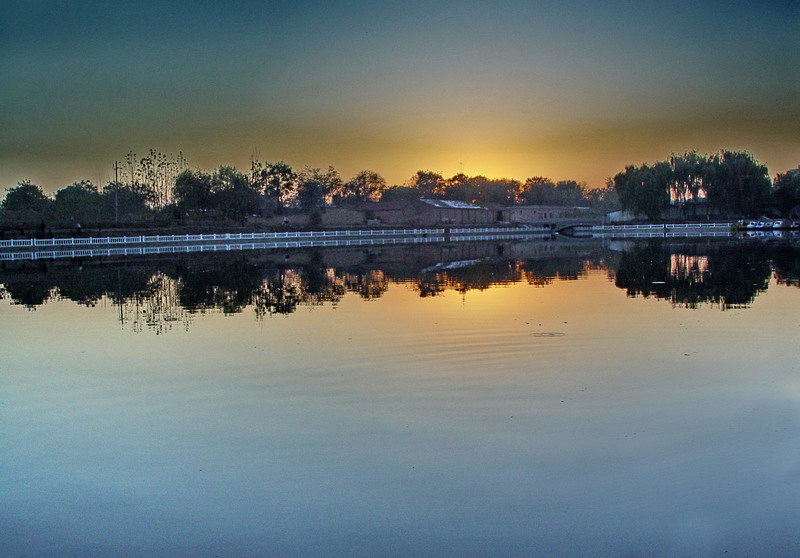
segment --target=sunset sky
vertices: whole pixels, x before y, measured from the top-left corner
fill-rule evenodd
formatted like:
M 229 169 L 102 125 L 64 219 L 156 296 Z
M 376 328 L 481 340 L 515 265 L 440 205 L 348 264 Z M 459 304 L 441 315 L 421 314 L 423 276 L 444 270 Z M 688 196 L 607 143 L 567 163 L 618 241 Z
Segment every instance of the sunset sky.
M 33 0 L 3 3 L 0 30 L 0 191 L 28 178 L 51 192 L 84 177 L 101 184 L 112 177 L 113 162 L 131 151 L 143 155 L 151 147 L 168 154 L 185 153 L 191 167 L 210 168 L 229 163 L 245 170 L 251 153 L 266 161 L 285 160 L 294 167 L 334 165 L 346 179 L 364 168 L 378 171 L 391 185 L 404 182 L 419 169 L 521 179 L 536 175 L 583 181 L 595 188 L 626 165 L 667 158 L 672 152 L 741 149 L 749 151 L 774 174 L 800 165 L 800 3 L 725 1 L 545 1 L 439 2 L 297 1 L 120 2 Z

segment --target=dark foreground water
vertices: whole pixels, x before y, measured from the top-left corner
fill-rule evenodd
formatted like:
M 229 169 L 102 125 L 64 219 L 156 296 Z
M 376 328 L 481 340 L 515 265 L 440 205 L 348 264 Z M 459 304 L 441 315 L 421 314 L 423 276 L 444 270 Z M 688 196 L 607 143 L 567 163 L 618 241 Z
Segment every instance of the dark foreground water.
M 19 263 L 0 269 L 0 556 L 208 556 L 796 556 L 800 554 L 800 253 L 796 242 L 606 243 L 554 240 L 323 251 L 261 252 L 148 260 Z

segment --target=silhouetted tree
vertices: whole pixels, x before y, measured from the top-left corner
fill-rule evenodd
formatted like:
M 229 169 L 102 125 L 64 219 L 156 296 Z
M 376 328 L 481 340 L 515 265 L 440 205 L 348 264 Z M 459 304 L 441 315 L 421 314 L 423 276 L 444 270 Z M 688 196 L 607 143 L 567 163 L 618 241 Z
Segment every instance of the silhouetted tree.
M 213 181 L 211 175 L 198 170 L 192 170 L 186 169 L 177 176 L 173 189 L 173 195 L 175 202 L 182 211 L 210 209 L 212 206 L 212 199 Z
M 348 201 L 379 201 L 386 188 L 386 181 L 377 173 L 370 170 L 363 170 L 344 185 L 344 198 Z
M 74 183 L 56 192 L 52 209 L 53 215 L 56 219 L 70 221 L 96 221 L 102 216 L 102 198 L 97 188 L 87 179 Z
M 415 188 L 410 186 L 393 186 L 386 189 L 381 197 L 381 201 L 411 201 L 420 199 L 419 191 Z
M 311 168 L 307 167 L 298 174 L 298 181 L 297 198 L 300 206 L 303 211 L 309 212 L 315 209 L 320 209 L 330 202 L 334 196 L 340 195 L 343 184 L 338 172 L 331 166 L 324 172 L 317 168 Z
M 774 184 L 773 197 L 775 205 L 779 208 L 783 215 L 790 216 L 793 210 L 800 211 L 800 170 L 792 170 L 786 173 L 777 175 Z
M 155 201 L 154 194 L 151 190 L 140 184 L 120 183 L 109 182 L 103 188 L 101 195 L 102 213 L 107 220 L 115 220 L 119 217 L 140 216 L 148 214 Z
M 47 210 L 53 200 L 47 196 L 38 185 L 34 185 L 28 180 L 24 180 L 19 182 L 17 186 L 6 189 L 6 194 L 2 203 L 2 208 L 11 211 L 32 211 L 41 213 Z
M 417 198 L 436 198 L 440 197 L 444 194 L 445 186 L 445 181 L 441 174 L 436 172 L 419 170 L 409 180 L 406 185 L 411 188 L 414 188 L 418 193 Z
M 498 179 L 490 179 L 481 175 L 469 177 L 463 174 L 458 174 L 445 181 L 443 199 L 458 200 L 473 203 L 494 203 L 504 205 L 510 205 L 515 203 L 519 194 L 523 188 L 519 181 L 504 178 Z
M 555 205 L 556 199 L 556 195 L 555 184 L 549 178 L 537 176 L 527 179 L 523 185 L 521 195 L 521 201 L 526 204 L 535 205 Z
M 709 169 L 706 173 L 707 187 L 706 187 L 709 203 L 723 211 L 733 214 L 754 214 L 765 209 L 770 200 L 771 186 L 767 168 L 756 161 L 749 153 L 729 151 L 725 150 L 711 159 Z
M 211 193 L 210 200 L 212 207 L 216 208 L 225 216 L 238 219 L 257 213 L 259 208 L 259 194 L 246 175 L 237 171 L 233 166 L 220 166 L 211 178 Z
M 669 161 L 672 173 L 669 181 L 670 197 L 672 202 L 680 207 L 684 214 L 687 201 L 697 202 L 701 198 L 706 196 L 705 188 L 709 171 L 709 158 L 701 155 L 694 151 L 679 155 L 673 155 Z
M 669 187 L 670 169 L 668 163 L 660 162 L 652 166 L 644 165 L 640 167 L 632 166 L 626 167 L 625 171 L 616 175 L 613 179 L 613 184 L 618 194 L 621 207 L 635 214 L 644 214 L 650 219 L 658 219 L 669 206 Z
M 185 169 L 185 160 L 181 152 L 177 160 L 171 160 L 168 156 L 151 148 L 147 155 L 139 160 L 138 167 L 135 172 L 139 182 L 148 186 L 155 194 L 155 207 L 164 207 L 172 202 L 173 186 L 177 176 Z
M 288 164 L 282 161 L 274 163 L 263 163 L 251 156 L 251 182 L 253 186 L 266 200 L 270 207 L 278 213 L 282 213 L 295 197 L 297 192 L 297 175 Z
M 617 211 L 620 207 L 619 197 L 616 190 L 611 186 L 591 189 L 585 192 L 585 201 L 594 209 L 603 212 Z

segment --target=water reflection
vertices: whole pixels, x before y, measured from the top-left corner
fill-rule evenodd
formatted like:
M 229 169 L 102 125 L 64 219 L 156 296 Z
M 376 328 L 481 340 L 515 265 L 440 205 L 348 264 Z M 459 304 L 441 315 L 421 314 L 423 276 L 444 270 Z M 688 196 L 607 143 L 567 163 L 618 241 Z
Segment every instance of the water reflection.
M 725 244 L 711 247 L 700 244 L 683 245 L 677 252 L 657 243 L 650 243 L 643 245 L 638 245 L 623 253 L 614 283 L 632 296 L 654 297 L 668 300 L 677 305 L 692 308 L 704 303 L 718 304 L 722 309 L 747 307 L 759 293 L 767 290 L 772 273 L 772 264 L 769 251 L 757 247 Z
M 504 242 L 373 249 L 252 253 L 244 254 L 187 255 L 174 260 L 39 262 L 4 263 L 0 275 L 0 296 L 31 309 L 55 300 L 69 300 L 88 307 L 107 302 L 119 307 L 120 320 L 138 331 L 144 328 L 160 333 L 178 325 L 187 328 L 195 315 L 213 312 L 236 314 L 252 308 L 257 319 L 294 313 L 299 308 L 338 303 L 350 292 L 366 300 L 381 298 L 392 282 L 405 284 L 424 297 L 437 296 L 449 290 L 464 293 L 523 281 L 543 288 L 557 281 L 577 280 L 592 270 L 605 270 L 616 285 L 630 296 L 654 297 L 688 309 L 711 303 L 723 309 L 747 307 L 759 293 L 766 291 L 773 274 L 778 284 L 800 286 L 800 251 L 797 244 L 755 244 L 738 241 L 701 241 L 673 243 L 652 240 L 610 244 L 594 241 Z

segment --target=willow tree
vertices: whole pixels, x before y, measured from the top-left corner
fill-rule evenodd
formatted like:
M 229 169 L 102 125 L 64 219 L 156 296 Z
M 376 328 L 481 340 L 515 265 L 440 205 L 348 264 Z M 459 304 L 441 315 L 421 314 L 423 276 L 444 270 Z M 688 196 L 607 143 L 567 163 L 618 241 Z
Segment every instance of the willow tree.
M 669 206 L 670 202 L 670 186 L 671 170 L 668 162 L 659 162 L 651 166 L 645 164 L 640 167 L 633 165 L 626 167 L 624 172 L 616 174 L 612 180 L 614 187 L 618 194 L 621 207 L 634 214 L 645 214 L 650 220 L 658 219 Z

